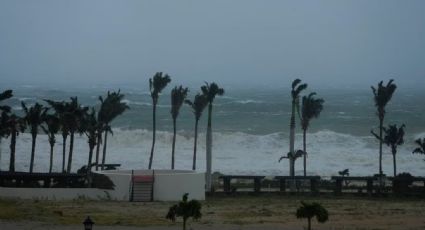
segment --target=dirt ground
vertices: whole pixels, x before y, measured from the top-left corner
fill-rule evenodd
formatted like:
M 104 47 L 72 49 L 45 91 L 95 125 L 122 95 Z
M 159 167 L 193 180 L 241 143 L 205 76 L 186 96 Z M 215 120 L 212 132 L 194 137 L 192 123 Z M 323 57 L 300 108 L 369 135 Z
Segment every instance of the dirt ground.
M 322 225 L 313 220 L 313 229 L 351 229 L 355 230 L 366 229 L 425 229 L 425 198 L 402 198 L 388 197 L 384 198 L 319 196 L 321 197 L 268 195 L 253 196 L 249 195 L 239 195 L 235 196 L 226 196 L 208 197 L 206 201 L 202 201 L 202 218 L 195 222 L 189 222 L 189 229 L 209 230 L 216 229 L 230 230 L 243 229 L 251 230 L 270 229 L 305 229 L 307 220 L 295 218 L 295 212 L 301 200 L 320 202 L 330 213 L 330 220 Z M 77 200 L 72 201 L 7 200 L 0 200 L 0 229 L 20 230 L 33 229 L 83 229 L 82 222 L 88 214 L 95 223 L 94 230 L 122 229 L 126 230 L 145 229 L 162 230 L 181 229 L 181 222 L 173 223 L 165 219 L 165 215 L 168 209 L 174 202 L 131 203 L 126 202 Z

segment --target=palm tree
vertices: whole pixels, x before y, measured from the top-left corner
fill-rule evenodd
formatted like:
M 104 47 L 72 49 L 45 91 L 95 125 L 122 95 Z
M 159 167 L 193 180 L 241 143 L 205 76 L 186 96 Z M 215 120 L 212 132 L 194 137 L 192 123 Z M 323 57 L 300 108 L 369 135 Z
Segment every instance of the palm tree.
M 149 79 L 149 86 L 152 99 L 153 103 L 153 135 L 152 144 L 149 162 L 149 167 L 147 168 L 151 169 L 152 167 L 154 149 L 155 145 L 156 131 L 156 108 L 161 91 L 166 87 L 171 80 L 168 74 L 163 75 L 163 73 L 161 72 L 157 72 L 153 77 Z
M 308 203 L 301 201 L 302 206 L 297 209 L 296 213 L 296 217 L 299 218 L 307 218 L 308 222 L 308 230 L 311 230 L 311 219 L 315 217 L 315 216 L 319 223 L 323 223 L 327 221 L 329 215 L 327 210 L 320 204 L 315 202 L 311 203 Z
M 302 91 L 307 88 L 307 84 L 303 84 L 299 85 L 302 81 L 299 79 L 295 79 L 292 84 L 292 89 L 291 93 L 292 99 L 292 109 L 290 123 L 290 141 L 289 152 L 294 154 L 291 155 L 295 155 L 294 151 L 295 139 L 295 112 L 296 110 L 299 106 L 299 96 Z M 295 176 L 295 159 L 297 158 L 289 158 L 290 168 L 290 176 Z
M 43 126 L 41 126 L 44 132 L 47 134 L 50 146 L 50 156 L 49 173 L 52 173 L 53 161 L 54 146 L 56 142 L 56 138 L 55 137 L 56 133 L 58 133 L 61 127 L 60 125 L 60 121 L 57 115 L 55 114 L 48 114 L 43 118 L 44 122 L 47 127 Z
M 31 107 L 27 107 L 24 102 L 21 102 L 22 107 L 24 111 L 25 115 L 24 119 L 27 126 L 29 125 L 32 138 L 31 158 L 29 170 L 31 174 L 33 171 L 35 152 L 36 142 L 36 138 L 38 133 L 38 129 L 44 121 L 43 118 L 48 110 L 48 108 L 46 108 L 42 105 L 38 103 L 36 103 Z
M 311 93 L 307 96 L 303 96 L 302 100 L 301 115 L 301 127 L 303 131 L 303 151 L 307 154 L 306 148 L 306 133 L 309 126 L 310 122 L 311 119 L 319 117 L 320 114 L 323 108 L 324 99 L 318 99 L 314 98 L 315 93 Z M 306 176 L 306 154 L 304 154 L 304 176 Z
M 186 226 L 187 220 L 191 217 L 195 220 L 196 220 L 202 217 L 201 208 L 202 207 L 200 202 L 196 200 L 194 200 L 188 201 L 188 193 L 187 193 L 183 195 L 182 201 L 181 201 L 177 204 L 170 207 L 168 212 L 166 216 L 166 218 L 171 220 L 175 223 L 176 217 L 182 217 L 183 219 L 183 230 L 186 230 Z
M 414 149 L 412 153 L 414 153 L 425 154 L 425 138 L 422 139 L 422 141 L 419 137 L 415 142 L 419 147 L 418 147 L 415 149 Z
M 93 150 L 97 143 L 96 144 L 97 139 L 98 123 L 96 115 L 96 112 L 94 108 L 91 108 L 90 113 L 88 113 L 84 114 L 83 122 L 83 126 L 85 127 L 84 133 L 85 133 L 88 139 L 89 149 L 89 156 L 88 158 L 87 169 L 89 173 L 91 171 L 92 163 Z
M 185 102 L 192 107 L 192 110 L 195 116 L 195 131 L 194 144 L 194 148 L 193 163 L 192 170 L 196 170 L 196 157 L 197 147 L 198 127 L 198 123 L 203 111 L 208 104 L 208 101 L 205 95 L 201 94 L 198 93 L 195 97 L 194 101 L 186 100 Z
M 120 89 L 119 91 L 110 93 L 109 90 L 105 100 L 101 96 L 99 99 L 101 103 L 100 109 L 98 115 L 98 120 L 99 124 L 97 124 L 98 130 L 100 126 L 104 132 L 103 153 L 102 161 L 102 165 L 101 169 L 103 170 L 106 159 L 107 137 L 108 132 L 112 132 L 110 124 L 116 117 L 122 114 L 125 110 L 129 109 L 126 103 L 122 102 L 124 95 L 120 93 Z
M 387 84 L 386 86 L 383 85 L 383 81 L 380 81 L 377 88 L 371 86 L 372 91 L 374 95 L 375 106 L 377 109 L 377 113 L 379 121 L 379 139 L 378 137 L 379 143 L 379 174 L 381 175 L 383 174 L 382 167 L 382 148 L 383 140 L 382 136 L 383 128 L 383 123 L 386 111 L 385 110 L 387 103 L 391 100 L 392 96 L 395 91 L 397 87 L 394 83 L 393 85 L 393 79 L 391 79 Z
M 7 136 L 7 130 L 5 122 L 6 122 L 8 113 L 12 110 L 11 109 L 10 106 L 4 105 L 0 105 L 0 147 L 1 145 L 1 141 L 4 136 Z M 12 90 L 6 90 L 0 93 L 0 102 L 12 97 L 13 95 Z M 1 159 L 1 147 L 0 149 L 0 161 Z
M 69 135 L 69 129 L 70 131 L 69 125 L 67 121 L 67 109 L 68 103 L 63 101 L 61 102 L 57 102 L 50 100 L 45 100 L 55 111 L 55 115 L 58 117 L 60 125 L 60 129 L 62 137 L 62 170 L 63 174 L 65 171 L 66 151 L 66 146 L 67 138 Z
M 3 126 L 5 133 L 7 136 L 11 135 L 10 146 L 10 152 L 9 171 L 14 173 L 15 169 L 15 155 L 16 139 L 19 134 L 19 132 L 23 132 L 25 128 L 25 123 L 23 119 L 14 114 L 10 115 L 5 114 L 4 120 L 5 118 L 4 126 Z
M 293 152 L 288 152 L 286 156 L 284 156 L 280 157 L 279 161 L 277 162 L 279 162 L 284 159 L 287 159 L 294 164 L 297 159 L 306 155 L 306 154 L 307 153 L 302 150 L 298 150 Z
M 179 114 L 179 111 L 184 102 L 188 92 L 188 88 L 183 88 L 182 86 L 178 87 L 176 86 L 171 92 L 171 113 L 173 121 L 173 133 L 172 152 L 171 169 L 174 169 L 175 157 L 175 151 L 176 131 L 176 120 Z
M 385 134 L 384 138 L 381 141 L 386 144 L 386 145 L 391 147 L 391 151 L 393 156 L 393 162 L 394 178 L 396 175 L 396 160 L 397 146 L 400 145 L 404 144 L 404 133 L 405 135 L 404 129 L 405 125 L 404 124 L 399 127 L 401 128 L 397 128 L 397 125 L 393 124 L 395 125 L 389 125 L 388 128 L 383 127 L 383 130 Z M 378 135 L 372 131 L 372 134 L 378 139 L 380 139 Z
M 223 88 L 221 88 L 215 83 L 214 82 L 210 84 L 206 82 L 204 86 L 200 87 L 202 92 L 206 97 L 208 102 L 208 123 L 207 127 L 206 146 L 206 165 L 207 163 L 206 169 L 207 167 L 206 174 L 206 187 L 207 191 L 211 191 L 211 177 L 212 155 L 212 128 L 211 124 L 212 120 L 212 108 L 213 102 L 216 96 L 220 96 L 224 95 L 225 92 Z

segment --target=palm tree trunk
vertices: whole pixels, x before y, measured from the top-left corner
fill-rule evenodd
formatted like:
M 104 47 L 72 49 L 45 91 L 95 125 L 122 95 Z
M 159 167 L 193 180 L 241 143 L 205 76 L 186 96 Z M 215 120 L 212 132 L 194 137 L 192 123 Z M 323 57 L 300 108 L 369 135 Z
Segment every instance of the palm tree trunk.
M 33 171 L 34 160 L 35 154 L 36 139 L 36 135 L 33 134 L 32 137 L 32 146 L 31 153 L 30 168 L 30 173 L 34 172 Z
M 393 159 L 393 167 L 394 177 L 396 177 L 396 150 L 393 149 L 392 151 Z
M 174 169 L 175 159 L 175 150 L 176 134 L 176 119 L 173 119 L 173 133 L 172 150 L 171 169 L 175 170 Z
M 71 132 L 70 135 L 70 140 L 69 153 L 68 158 L 67 173 L 71 173 L 72 159 L 73 152 L 74 138 L 74 132 Z
M 186 218 L 183 218 L 183 230 L 186 230 L 186 226 L 187 220 Z
M 383 145 L 382 141 L 383 127 L 383 117 L 378 120 L 380 120 L 379 123 L 380 121 L 379 127 L 380 131 L 379 136 L 379 174 L 381 175 L 383 174 L 382 167 L 382 143 Z
M 50 162 L 49 169 L 49 173 L 52 173 L 53 160 L 54 144 L 55 143 L 50 143 Z
M 98 166 L 99 160 L 100 146 L 102 138 L 102 133 L 100 132 L 97 137 L 96 155 L 95 161 L 96 167 L 96 171 L 97 171 L 99 167 Z
M 295 101 L 293 101 L 292 104 L 292 110 L 290 122 L 290 138 L 289 153 L 294 154 L 295 135 Z M 290 176 L 294 176 L 294 173 L 291 166 L 290 169 Z
M 67 135 L 63 135 L 63 152 L 62 167 L 62 173 L 65 173 L 65 167 L 66 151 L 66 145 Z
M 195 131 L 194 144 L 194 148 L 193 163 L 192 170 L 196 170 L 196 159 L 197 145 L 198 129 L 198 121 L 200 120 L 196 119 L 195 124 Z
M 308 218 L 308 230 L 311 230 L 311 218 Z
M 303 132 L 303 148 L 304 154 L 303 158 L 304 162 L 303 161 L 304 165 L 304 176 L 306 176 L 306 168 L 307 166 L 306 157 L 307 159 L 306 152 L 307 154 L 306 149 L 306 129 L 304 129 Z
M 87 176 L 88 186 L 90 189 L 92 184 L 91 171 L 92 158 L 94 146 L 89 146 L 89 157 L 87 167 Z
M 17 135 L 15 130 L 12 130 L 11 140 L 10 145 L 10 149 L 11 153 L 10 154 L 10 158 L 9 171 L 11 172 L 15 172 L 15 155 L 16 139 L 16 135 Z
M 156 133 L 156 103 L 154 100 L 153 105 L 153 135 L 151 151 L 150 156 L 149 162 L 149 166 L 148 169 L 150 169 L 152 168 L 153 156 L 155 143 Z
M 211 191 L 211 180 L 212 154 L 212 124 L 211 126 L 212 120 L 212 103 L 209 103 L 208 112 L 208 123 L 207 127 L 206 144 L 206 189 L 208 192 Z
M 102 163 L 101 170 L 105 169 L 104 168 L 104 166 L 106 159 L 106 154 L 107 138 L 108 135 L 106 134 L 109 132 L 105 131 L 104 138 L 103 153 L 102 159 Z

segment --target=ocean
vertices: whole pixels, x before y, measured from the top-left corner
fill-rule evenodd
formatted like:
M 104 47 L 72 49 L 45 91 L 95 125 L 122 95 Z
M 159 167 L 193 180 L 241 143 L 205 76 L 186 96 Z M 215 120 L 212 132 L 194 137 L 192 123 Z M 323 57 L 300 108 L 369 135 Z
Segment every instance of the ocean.
M 227 88 L 224 96 L 216 98 L 213 109 L 213 171 L 230 174 L 271 175 L 289 175 L 289 164 L 287 160 L 277 160 L 289 150 L 290 88 L 289 84 L 287 88 L 253 88 L 247 89 Z M 378 122 L 371 89 L 367 87 L 361 89 L 349 88 L 316 89 L 317 95 L 325 100 L 324 108 L 319 118 L 312 120 L 307 136 L 308 167 L 307 172 L 311 175 L 331 176 L 346 168 L 350 169 L 350 175 L 370 175 L 378 173 L 378 141 L 369 133 L 373 127 L 377 132 Z M 152 136 L 152 107 L 150 95 L 147 87 L 142 88 L 122 87 L 121 91 L 125 96 L 125 101 L 131 108 L 112 123 L 113 135 L 108 137 L 107 163 L 120 163 L 122 169 L 146 169 L 148 165 Z M 386 109 L 385 124 L 406 124 L 405 144 L 399 147 L 397 154 L 398 172 L 409 172 L 414 175 L 425 176 L 425 155 L 412 154 L 415 139 L 425 136 L 425 107 L 423 103 L 425 91 L 417 90 L 398 89 Z M 17 113 L 22 113 L 20 101 L 30 104 L 43 99 L 66 100 L 73 96 L 77 96 L 82 104 L 88 106 L 96 106 L 100 95 L 106 95 L 108 88 L 102 87 L 68 88 L 47 88 L 31 86 L 21 86 L 14 89 L 14 97 L 6 102 Z M 153 167 L 159 169 L 169 169 L 171 164 L 172 122 L 170 111 L 170 92 L 172 86 L 168 86 L 160 97 L 157 112 L 157 139 L 153 163 Z M 193 149 L 194 125 L 195 118 L 188 105 L 184 105 L 177 120 L 176 161 L 176 169 L 191 169 Z M 31 137 L 27 132 L 18 136 L 16 150 L 16 170 L 27 171 L 29 167 L 31 147 Z M 49 154 L 49 146 L 46 135 L 40 134 L 37 139 L 35 163 L 35 171 L 43 172 L 48 170 Z M 88 151 L 87 138 L 83 135 L 76 137 L 74 150 L 73 171 L 87 163 Z M 198 170 L 205 170 L 205 139 L 207 111 L 205 111 L 199 123 L 197 166 Z M 1 170 L 7 170 L 9 162 L 9 139 L 1 139 Z M 388 175 L 392 175 L 392 157 L 389 147 L 383 146 L 383 171 Z M 54 158 L 54 171 L 59 171 L 61 166 L 62 149 L 61 136 L 58 134 Z M 295 149 L 302 149 L 302 131 L 297 119 Z M 302 159 L 297 159 L 295 168 L 297 176 L 303 173 Z M 188 99 L 192 99 L 199 89 L 191 89 Z

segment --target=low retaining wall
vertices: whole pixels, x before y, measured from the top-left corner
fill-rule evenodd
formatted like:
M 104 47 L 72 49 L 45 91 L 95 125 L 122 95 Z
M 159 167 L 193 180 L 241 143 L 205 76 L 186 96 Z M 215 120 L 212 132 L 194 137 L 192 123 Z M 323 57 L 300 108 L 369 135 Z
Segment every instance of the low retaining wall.
M 108 193 L 113 190 L 104 190 L 92 188 L 18 188 L 4 187 L 0 187 L 0 197 L 5 198 L 35 199 L 48 200 L 69 200 L 81 198 L 98 200 L 105 199 L 109 199 Z

